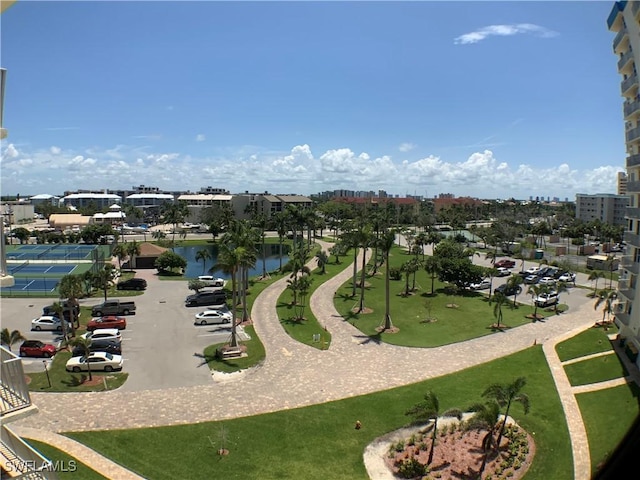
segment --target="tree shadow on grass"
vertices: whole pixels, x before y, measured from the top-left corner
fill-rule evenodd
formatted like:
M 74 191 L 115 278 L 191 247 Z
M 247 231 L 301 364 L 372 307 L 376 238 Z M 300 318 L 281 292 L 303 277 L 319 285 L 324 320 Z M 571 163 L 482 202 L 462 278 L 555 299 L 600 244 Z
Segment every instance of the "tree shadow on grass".
M 81 374 L 80 376 L 74 375 L 70 375 L 67 380 L 63 380 L 60 382 L 67 386 L 72 387 L 78 387 L 83 385 L 88 379 L 88 374 Z
M 201 363 L 197 366 L 200 367 L 208 365 L 208 362 L 212 361 L 217 359 L 215 355 L 205 355 L 205 354 L 197 352 L 192 355 L 197 358 L 201 359 Z

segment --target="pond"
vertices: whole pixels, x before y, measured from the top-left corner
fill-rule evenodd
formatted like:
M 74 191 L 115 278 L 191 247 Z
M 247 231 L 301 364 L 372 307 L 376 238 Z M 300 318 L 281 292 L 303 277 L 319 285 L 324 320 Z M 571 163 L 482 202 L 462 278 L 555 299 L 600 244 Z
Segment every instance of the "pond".
M 185 278 L 196 278 L 201 275 L 206 275 L 211 274 L 210 269 L 217 263 L 218 245 L 199 245 L 195 246 L 175 246 L 173 251 L 187 260 L 187 267 L 184 274 Z M 258 254 L 258 259 L 254 268 L 249 270 L 249 278 L 261 275 L 263 271 L 263 257 L 265 262 L 267 272 L 272 272 L 278 269 L 280 265 L 279 244 L 265 244 L 264 248 L 265 250 L 263 255 Z M 202 260 L 196 262 L 196 253 L 201 250 L 207 250 L 211 256 L 204 265 Z M 284 266 L 289 260 L 287 245 L 283 245 L 282 265 Z M 213 275 L 229 280 L 231 276 L 217 270 Z M 257 245 L 258 253 L 261 249 L 261 245 Z

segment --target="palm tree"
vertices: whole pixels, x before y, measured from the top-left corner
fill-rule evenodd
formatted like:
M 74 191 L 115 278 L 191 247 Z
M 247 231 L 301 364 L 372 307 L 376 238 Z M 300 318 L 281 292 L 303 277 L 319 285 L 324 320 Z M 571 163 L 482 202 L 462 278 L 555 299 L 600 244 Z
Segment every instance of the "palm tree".
M 20 331 L 16 330 L 11 331 L 7 328 L 3 328 L 0 333 L 0 340 L 2 344 L 8 346 L 9 350 L 12 351 L 12 345 L 17 342 L 26 340 L 26 338 L 22 335 Z
M 283 243 L 288 230 L 288 222 L 286 214 L 283 212 L 278 212 L 271 216 L 271 220 L 278 235 L 279 239 L 279 271 L 282 272 Z
M 237 289 L 236 285 L 237 281 L 238 273 L 240 269 L 241 258 L 243 254 L 243 247 L 233 247 L 228 244 L 223 243 L 218 254 L 218 261 L 211 269 L 215 271 L 219 270 L 231 275 L 232 285 L 232 329 L 231 333 L 230 346 L 236 348 L 238 344 L 236 321 Z
M 141 252 L 141 248 L 140 243 L 136 241 L 126 243 L 126 251 L 129 257 L 129 263 L 130 271 L 133 271 L 133 264 L 136 256 L 139 256 Z
M 78 299 L 84 294 L 83 281 L 81 275 L 64 275 L 58 285 L 58 292 L 61 298 L 67 298 L 68 305 L 71 309 L 71 314 L 72 336 L 75 335 L 75 328 L 79 328 L 79 319 L 77 315 L 79 304 Z M 62 323 L 64 328 L 67 328 L 64 320 Z
M 593 296 L 596 297 L 597 295 L 598 280 L 601 278 L 604 278 L 604 272 L 596 270 L 592 270 L 594 271 L 591 271 L 588 277 L 589 282 L 590 281 L 595 281 Z
M 394 230 L 388 230 L 382 234 L 379 240 L 379 246 L 383 254 L 385 266 L 385 304 L 384 331 L 390 331 L 393 327 L 390 314 L 390 271 L 389 258 L 390 252 L 394 245 L 396 234 Z
M 206 261 L 212 258 L 210 251 L 207 249 L 200 249 L 196 252 L 195 257 L 195 261 L 197 262 L 201 260 L 203 261 L 203 268 L 202 272 L 204 276 L 206 266 Z
M 439 263 L 437 258 L 433 256 L 430 256 L 425 259 L 424 266 L 425 270 L 431 277 L 431 295 L 435 294 L 434 293 L 434 286 L 435 278 L 439 270 Z
M 548 285 L 534 284 L 529 286 L 527 293 L 531 295 L 533 300 L 534 306 L 534 320 L 538 320 L 537 312 L 538 304 L 534 299 L 544 293 L 549 293 L 551 289 Z
M 474 413 L 472 417 L 467 420 L 467 428 L 487 428 L 487 433 L 482 439 L 483 454 L 483 459 L 476 478 L 481 480 L 489 455 L 495 446 L 494 434 L 499 422 L 500 416 L 500 406 L 496 400 L 491 400 L 483 404 L 479 403 L 471 406 L 468 410 Z
M 616 291 L 611 291 L 603 290 L 597 295 L 597 299 L 594 305 L 594 310 L 597 310 L 602 304 L 602 313 L 603 311 L 602 323 L 605 323 L 605 317 L 610 323 L 610 316 L 613 311 L 613 307 L 614 303 L 618 296 Z
M 118 261 L 119 268 L 121 271 L 122 267 L 122 262 L 127 255 L 127 250 L 125 245 L 121 243 L 117 243 L 119 244 L 115 245 L 112 251 L 112 255 L 116 257 L 117 257 Z
M 367 251 L 373 239 L 370 225 L 363 225 L 358 231 L 358 239 L 359 245 L 362 249 L 362 265 L 361 269 L 360 292 L 361 290 L 358 312 L 359 313 L 364 310 L 365 291 L 365 283 L 367 256 Z
M 503 318 L 502 307 L 507 300 L 506 296 L 499 292 L 494 292 L 494 299 L 495 303 L 493 311 L 494 316 L 497 321 L 497 329 L 501 328 L 501 323 Z
M 105 264 L 104 268 L 103 268 L 92 274 L 92 286 L 99 288 L 103 291 L 104 299 L 107 302 L 108 291 L 110 284 L 114 279 L 114 270 L 112 264 Z
M 515 308 L 516 304 L 517 295 L 522 292 L 522 287 L 520 286 L 523 282 L 523 278 L 519 275 L 511 275 L 506 283 L 507 287 L 507 290 L 512 290 L 514 293 L 513 305 Z
M 316 253 L 315 258 L 316 258 L 318 267 L 321 269 L 321 273 L 324 274 L 326 273 L 326 265 L 328 262 L 329 258 L 327 254 L 328 253 L 323 250 L 321 250 Z
M 440 413 L 439 399 L 434 392 L 428 391 L 424 396 L 424 401 L 417 404 L 405 412 L 405 415 L 410 415 L 419 421 L 432 421 L 433 425 L 431 435 L 431 444 L 427 464 L 428 465 L 432 464 L 438 429 L 438 421 L 440 417 L 456 417 L 459 421 L 462 417 L 462 411 L 458 409 L 451 409 L 444 412 Z
M 86 360 L 87 367 L 90 381 L 92 380 L 92 374 L 88 358 L 91 352 L 90 351 L 91 340 L 81 336 L 73 339 L 67 343 L 71 346 L 76 347 L 80 347 L 83 352 L 83 356 Z
M 172 229 L 173 236 L 172 241 L 175 245 L 175 236 L 178 224 L 183 223 L 185 219 L 189 214 L 189 210 L 187 205 L 185 201 L 181 201 L 177 203 L 167 203 L 162 207 L 161 212 L 165 223 L 173 224 L 173 231 Z
M 526 415 L 529 410 L 529 398 L 526 394 L 520 392 L 526 383 L 526 377 L 518 377 L 511 383 L 506 385 L 496 384 L 491 385 L 483 392 L 482 396 L 494 399 L 500 406 L 505 408 L 502 423 L 496 444 L 496 448 L 499 448 L 504 431 L 511 406 L 513 402 L 519 402 L 522 406 Z

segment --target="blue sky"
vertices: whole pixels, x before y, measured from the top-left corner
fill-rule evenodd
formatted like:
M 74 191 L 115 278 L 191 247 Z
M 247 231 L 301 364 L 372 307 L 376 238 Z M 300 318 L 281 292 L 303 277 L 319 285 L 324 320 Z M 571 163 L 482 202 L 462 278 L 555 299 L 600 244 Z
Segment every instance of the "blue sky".
M 342 188 L 428 196 L 447 193 L 485 198 L 575 197 L 575 193 L 616 193 L 616 172 L 624 170 L 625 155 L 620 82 L 606 21 L 613 2 L 68 2 L 20 0 L 1 15 L 1 64 L 8 70 L 3 121 L 10 134 L 2 143 L 2 195 L 61 194 L 64 190 L 129 188 L 142 184 L 166 190 L 198 190 L 209 185 L 237 192 L 311 193 Z

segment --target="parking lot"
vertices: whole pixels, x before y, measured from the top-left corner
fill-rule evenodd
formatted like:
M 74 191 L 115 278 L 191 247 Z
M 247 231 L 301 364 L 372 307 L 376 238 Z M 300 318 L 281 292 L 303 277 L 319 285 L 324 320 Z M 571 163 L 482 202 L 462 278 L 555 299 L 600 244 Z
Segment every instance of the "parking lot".
M 172 281 L 161 281 L 153 279 L 143 295 L 126 298 L 136 300 L 137 314 L 127 317 L 127 328 L 123 332 L 122 348 L 124 360 L 123 371 L 129 373 L 129 378 L 120 389 L 131 391 L 192 386 L 212 383 L 211 374 L 201 355 L 206 346 L 227 341 L 230 336 L 230 325 L 194 326 L 194 315 L 207 307 L 184 307 L 184 299 L 190 292 L 186 282 Z M 60 335 L 54 332 L 41 332 L 31 331 L 31 320 L 41 315 L 43 307 L 52 303 L 56 299 L 29 299 L 2 298 L 2 326 L 11 330 L 18 330 L 27 338 L 52 343 L 60 340 Z M 23 358 L 26 373 L 40 372 L 45 369 L 41 358 Z M 81 300 L 81 304 L 90 306 L 102 302 L 102 297 Z M 21 341 L 13 345 L 13 351 L 17 354 Z

